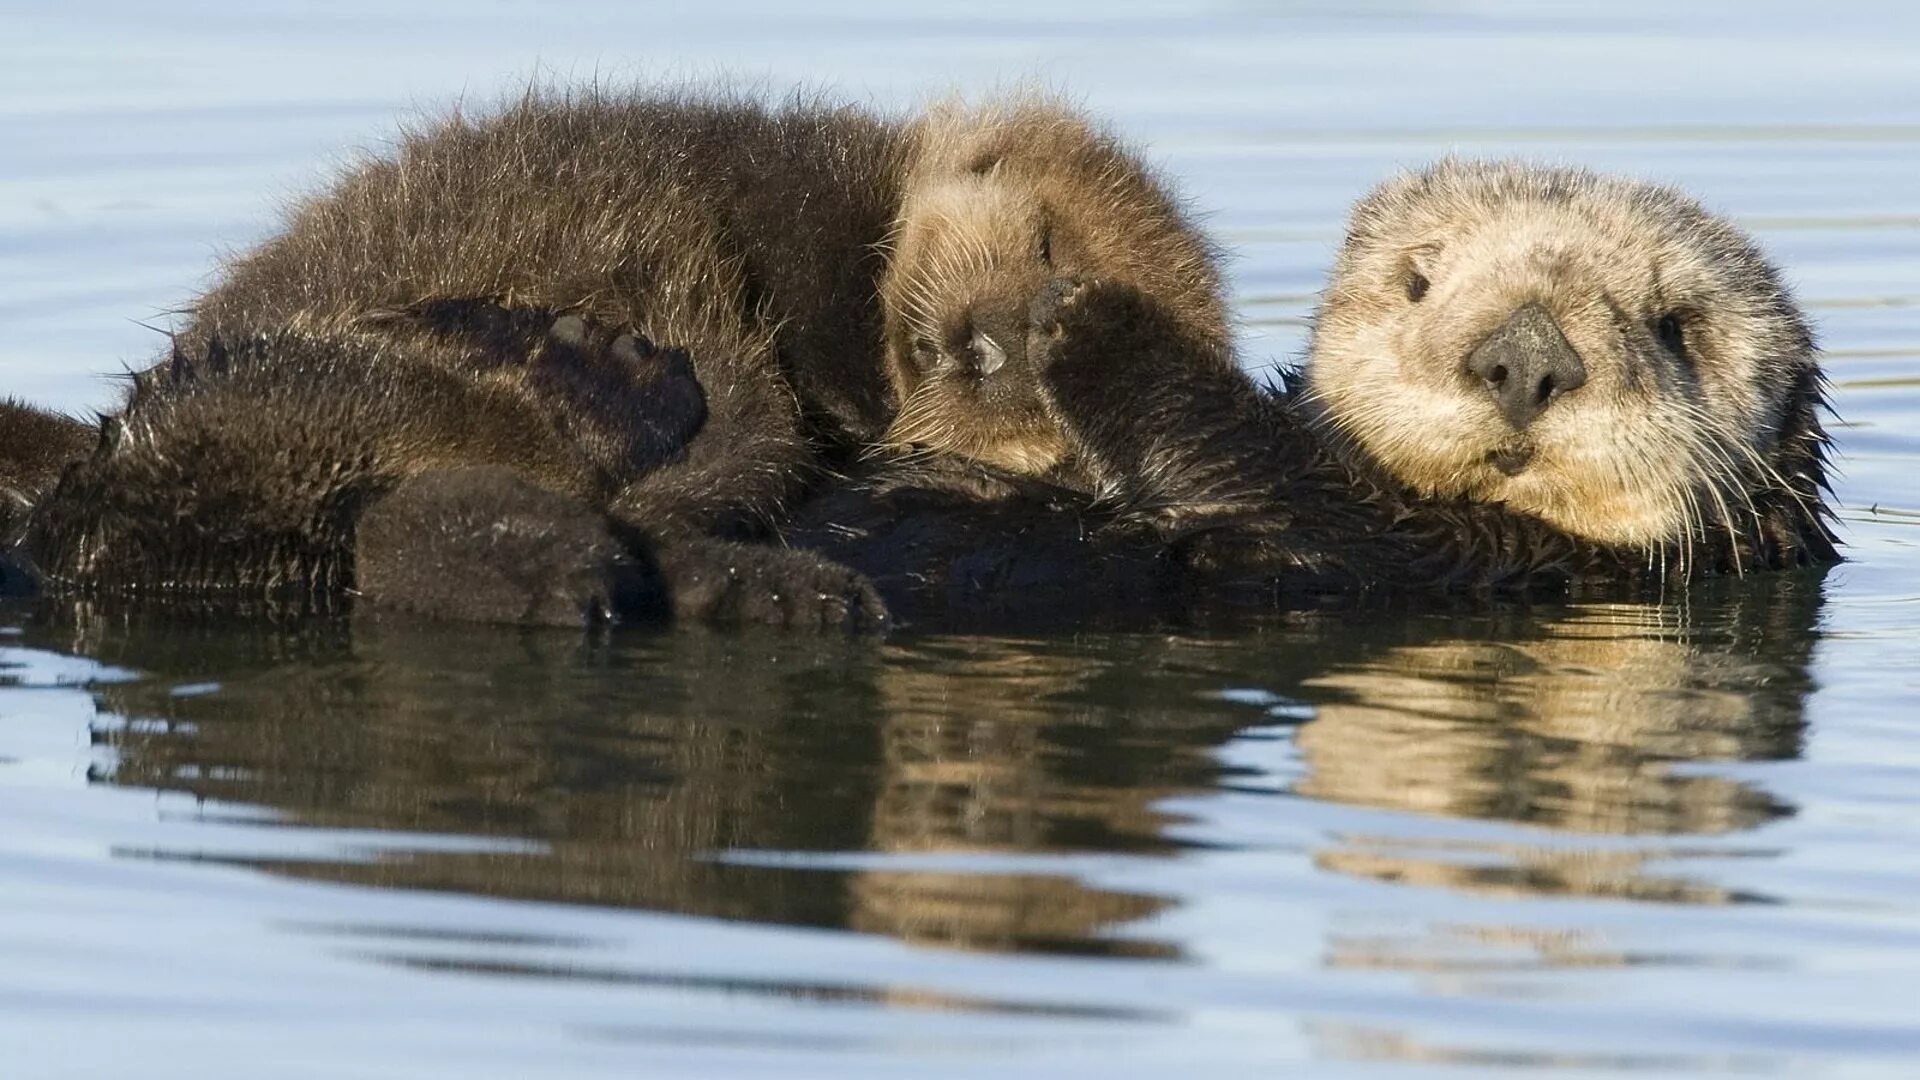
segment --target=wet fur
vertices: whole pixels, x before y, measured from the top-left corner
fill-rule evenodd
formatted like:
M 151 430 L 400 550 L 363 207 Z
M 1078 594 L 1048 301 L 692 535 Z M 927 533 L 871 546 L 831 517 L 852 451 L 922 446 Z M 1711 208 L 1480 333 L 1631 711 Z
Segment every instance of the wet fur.
M 605 514 L 604 530 L 646 550 L 682 617 L 884 623 L 884 612 L 863 581 L 808 554 L 734 542 L 762 538 L 794 498 L 878 446 L 967 455 L 1028 473 L 1062 467 L 1065 442 L 1039 405 L 1033 369 L 1021 358 L 990 374 L 958 365 L 902 383 L 900 356 L 888 354 L 889 329 L 921 319 L 954 326 L 1025 311 L 1051 271 L 1041 227 L 1073 265 L 1167 291 L 1170 306 L 1224 327 L 1224 306 L 1206 245 L 1132 153 L 1069 109 L 1031 97 L 941 106 L 908 122 L 811 99 L 772 106 L 744 96 L 534 94 L 488 118 L 451 117 L 363 164 L 295 211 L 283 233 L 231 263 L 176 337 L 172 358 L 141 379 L 123 414 L 105 422 L 100 445 L 51 495 L 25 548 L 46 583 L 82 590 L 335 592 L 355 588 L 356 523 L 375 503 L 406 485 L 412 522 L 480 540 L 470 467 L 500 466 Z M 506 534 L 543 501 L 494 476 Z M 618 546 L 583 537 L 576 548 L 597 558 Z M 427 603 L 405 573 L 378 582 L 408 581 L 406 608 Z M 440 518 L 424 509 L 434 491 L 444 498 Z M 1018 347 L 1028 328 L 995 331 Z M 495 614 L 524 622 L 517 600 Z
M 1055 289 L 1034 321 L 1045 342 L 1044 388 L 1063 429 L 1117 481 L 1092 497 L 954 463 L 885 469 L 802 510 L 789 537 L 871 575 L 898 613 L 935 622 L 1080 619 L 1093 614 L 1187 615 L 1219 605 L 1319 602 L 1329 595 L 1453 593 L 1563 596 L 1655 592 L 1693 577 L 1829 564 L 1838 557 L 1825 500 L 1828 439 L 1818 420 L 1825 407 L 1822 377 L 1797 310 L 1768 276 L 1756 303 L 1777 305 L 1754 346 L 1784 383 L 1767 389 L 1769 424 L 1754 433 L 1752 465 L 1733 474 L 1704 472 L 1739 489 L 1715 504 L 1738 512 L 1678 519 L 1671 532 L 1637 543 L 1607 542 L 1497 502 L 1422 492 L 1332 431 L 1325 404 L 1297 373 L 1277 387 L 1261 387 L 1229 364 L 1182 362 L 1223 346 L 1196 340 L 1152 298 L 1132 289 L 1095 282 Z M 1425 419 L 1402 418 L 1407 429 L 1426 430 Z M 1338 361 L 1316 352 L 1310 365 Z
M 1092 492 L 944 455 L 875 463 L 857 479 L 825 487 L 781 528 L 785 543 L 873 578 L 889 604 L 912 617 L 943 623 L 1190 609 L 1219 601 L 1265 604 L 1333 593 L 1471 591 L 1561 592 L 1653 588 L 1689 576 L 1829 562 L 1836 556 L 1822 500 L 1826 438 L 1818 422 L 1824 398 L 1811 351 L 1788 367 L 1795 375 L 1778 402 L 1763 469 L 1745 492 L 1753 513 L 1646 544 L 1605 543 L 1499 504 L 1423 493 L 1340 438 L 1330 438 L 1322 401 L 1293 386 L 1261 388 L 1240 372 L 1225 341 L 1134 284 L 1095 279 L 1054 281 L 1036 296 L 1026 316 L 1041 405 L 1098 480 Z M 1790 334 L 1776 344 L 1788 358 L 1811 345 Z

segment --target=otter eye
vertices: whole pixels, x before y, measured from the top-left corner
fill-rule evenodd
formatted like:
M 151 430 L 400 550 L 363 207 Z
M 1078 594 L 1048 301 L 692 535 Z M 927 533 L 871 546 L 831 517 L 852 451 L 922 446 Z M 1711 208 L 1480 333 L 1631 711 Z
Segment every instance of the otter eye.
M 1406 294 L 1409 301 L 1415 303 L 1420 302 L 1428 292 L 1430 288 L 1430 282 L 1426 277 L 1417 271 L 1410 270 L 1405 285 Z
M 1654 326 L 1654 332 L 1661 345 L 1677 358 L 1683 360 L 1690 360 L 1685 335 L 1685 319 L 1679 312 L 1669 312 L 1658 319 Z

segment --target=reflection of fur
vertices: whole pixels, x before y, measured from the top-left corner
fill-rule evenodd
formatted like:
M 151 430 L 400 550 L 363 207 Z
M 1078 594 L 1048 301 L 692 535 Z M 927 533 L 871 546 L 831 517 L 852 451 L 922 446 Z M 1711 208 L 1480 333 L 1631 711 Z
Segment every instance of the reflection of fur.
M 411 488 L 410 523 L 470 534 L 475 480 L 442 483 L 438 471 L 505 465 L 611 522 L 572 546 L 595 565 L 556 569 L 554 580 L 479 591 L 499 604 L 407 592 L 406 607 L 473 618 L 561 621 L 602 609 L 567 581 L 608 577 L 610 552 L 650 559 L 677 615 L 859 626 L 885 621 L 879 601 L 859 579 L 804 554 L 725 543 L 763 537 L 795 492 L 881 442 L 962 455 L 1025 473 L 1060 467 L 1069 451 L 1040 402 L 1027 346 L 1033 296 L 1059 274 L 1092 274 L 1160 294 L 1202 339 L 1224 336 L 1226 318 L 1210 250 L 1134 155 L 1077 114 L 1038 99 L 944 106 L 908 123 L 807 101 L 775 109 L 744 99 L 585 94 L 529 98 L 483 122 L 458 118 L 405 140 L 395 156 L 369 162 L 296 212 L 283 234 L 233 262 L 177 338 L 174 361 L 140 379 L 124 416 L 109 420 L 103 446 L 52 496 L 30 551 L 49 582 L 85 589 L 177 592 L 260 589 L 336 593 L 355 584 L 353 547 L 361 512 L 403 483 Z M 501 483 L 502 520 L 538 514 Z
M 1405 645 L 1361 664 L 1339 665 L 1309 681 L 1318 714 L 1297 736 L 1307 773 L 1295 789 L 1313 798 L 1419 813 L 1525 822 L 1565 832 L 1656 836 L 1747 832 L 1792 809 L 1746 781 L 1673 768 L 1674 763 L 1778 760 L 1799 754 L 1816 590 L 1782 580 L 1767 594 L 1715 609 L 1697 625 L 1665 626 L 1648 609 L 1594 604 L 1494 646 L 1481 637 Z M 1560 893 L 1700 903 L 1736 900 L 1725 888 L 1661 874 L 1661 862 L 1686 853 L 1664 847 L 1593 850 L 1547 844 L 1477 843 L 1349 837 L 1315 858 L 1326 868 L 1380 879 L 1504 894 Z
M 1744 692 L 1773 664 L 1701 655 L 1682 641 L 1660 638 L 1657 629 L 1612 621 L 1626 613 L 1599 608 L 1579 621 L 1551 628 L 1540 640 L 1512 643 L 1450 642 L 1403 649 L 1364 667 L 1334 671 L 1312 682 L 1317 694 L 1333 694 L 1298 738 L 1312 772 L 1299 789 L 1315 797 L 1457 816 L 1510 818 L 1584 832 L 1718 833 L 1749 828 L 1779 813 L 1778 805 L 1742 784 L 1719 777 L 1671 773 L 1665 761 L 1747 760 L 1785 756 L 1797 749 L 1797 730 L 1755 710 L 1769 702 Z
M 278 633 L 182 622 L 98 621 L 61 644 L 155 677 L 99 690 L 105 711 L 138 722 L 102 726 L 114 783 L 181 791 L 221 803 L 263 804 L 302 824 L 531 840 L 539 847 L 474 853 L 435 847 L 378 860 L 274 864 L 276 872 L 861 929 L 951 947 L 1170 955 L 1174 943 L 1106 930 L 1161 910 L 1178 898 L 1099 888 L 1065 867 L 915 865 L 941 856 L 1180 851 L 1179 820 L 1165 803 L 1218 792 L 1236 780 L 1217 751 L 1262 713 L 1215 700 L 1221 687 L 1271 687 L 1317 707 L 1299 732 L 1297 796 L 1387 810 L 1540 825 L 1517 840 L 1434 842 L 1432 825 L 1399 836 L 1382 814 L 1364 835 L 1331 836 L 1312 857 L 1328 871 L 1465 890 L 1717 902 L 1738 897 L 1667 862 L 1699 849 L 1738 854 L 1733 837 L 1791 809 L 1746 780 L 1714 777 L 1674 766 L 1797 754 L 1817 593 L 1780 578 L 1728 598 L 1700 597 L 1693 620 L 1660 627 L 1627 607 L 1435 620 L 1304 617 L 1274 626 L 1258 648 L 1187 636 L 1103 635 L 1079 640 L 921 639 L 879 649 L 829 640 L 766 639 L 742 654 L 736 636 L 668 635 L 638 649 L 580 649 L 578 639 L 310 619 Z M 854 869 L 713 854 L 870 851 Z M 1714 839 L 1587 844 L 1582 833 L 1658 836 L 1719 832 Z M 178 678 L 220 680 L 216 694 L 170 694 Z
M 1182 790 L 1173 781 L 1195 777 L 1201 765 L 1177 755 L 1154 775 L 1126 785 L 1087 782 L 1086 763 L 1062 760 L 1062 734 L 1097 718 L 1062 714 L 1057 700 L 1096 679 L 1100 669 L 1065 657 L 1035 655 L 1014 642 L 970 640 L 962 666 L 937 646 L 901 650 L 882 679 L 881 746 L 883 768 L 872 815 L 871 848 L 889 853 L 1042 852 L 1095 843 L 1132 847 L 1149 845 L 1164 821 L 1153 802 Z M 884 932 L 920 943 L 989 950 L 1089 949 L 1076 941 L 1097 927 L 1144 918 L 1166 906 L 1161 898 L 1090 890 L 1068 876 L 892 871 L 882 868 L 860 873 L 853 883 L 853 927 Z M 1147 942 L 1115 942 L 1100 951 L 1159 955 L 1167 950 Z
M 266 862 L 275 872 L 377 884 L 650 908 L 764 921 L 845 927 L 960 948 L 1166 955 L 1165 942 L 1103 936 L 1104 929 L 1162 910 L 1165 898 L 1100 889 L 1069 874 L 977 874 L 881 865 L 848 871 L 714 859 L 724 852 L 1038 853 L 1083 850 L 1168 851 L 1156 800 L 1203 790 L 1219 775 L 1208 750 L 1232 732 L 1238 713 L 1193 708 L 1188 685 L 1121 719 L 1099 704 L 1103 681 L 1128 679 L 1163 654 L 1153 641 L 1104 657 L 1037 656 L 1017 642 L 971 642 L 963 658 L 938 646 L 888 650 L 877 665 L 869 648 L 812 639 L 763 641 L 746 664 L 733 637 L 674 634 L 639 652 L 578 649 L 578 639 L 510 636 L 452 628 L 310 619 L 277 633 L 222 624 L 118 621 L 76 644 L 105 661 L 155 673 L 153 678 L 103 689 L 103 709 L 134 722 L 103 725 L 100 737 L 116 751 L 110 782 L 189 793 L 217 804 L 263 804 L 303 825 L 529 840 L 538 847 L 467 851 L 438 846 L 371 861 Z M 221 680 L 219 693 L 176 697 L 168 689 L 187 673 Z M 959 670 L 977 660 L 1006 679 L 969 677 Z

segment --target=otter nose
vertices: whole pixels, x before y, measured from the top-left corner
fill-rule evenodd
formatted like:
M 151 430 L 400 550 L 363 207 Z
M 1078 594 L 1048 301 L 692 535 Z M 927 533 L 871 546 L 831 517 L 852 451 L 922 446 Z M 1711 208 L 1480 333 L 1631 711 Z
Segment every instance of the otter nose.
M 1582 387 L 1588 379 L 1585 366 L 1550 314 L 1538 304 L 1528 304 L 1515 311 L 1505 323 L 1479 344 L 1467 358 L 1466 369 L 1483 382 L 1502 413 L 1516 430 L 1524 429 L 1562 395 Z
M 977 372 L 982 376 L 991 375 L 1002 367 L 1007 359 L 1005 350 L 996 339 L 983 332 L 975 331 L 969 344 L 974 359 Z
M 1023 321 L 1010 315 L 983 312 L 976 310 L 972 322 L 972 332 L 968 341 L 968 348 L 976 372 L 983 377 L 992 375 L 1010 362 L 1018 364 L 1025 360 L 1026 329 Z

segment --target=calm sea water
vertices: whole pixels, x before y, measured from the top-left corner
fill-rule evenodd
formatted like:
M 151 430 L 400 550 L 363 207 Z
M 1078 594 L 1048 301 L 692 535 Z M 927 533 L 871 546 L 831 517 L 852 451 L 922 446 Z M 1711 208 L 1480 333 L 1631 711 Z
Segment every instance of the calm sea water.
M 1664 603 L 1365 618 L 1294 616 L 1229 634 L 900 637 L 878 644 L 703 633 L 611 636 L 328 625 L 221 627 L 0 608 L 0 1069 L 13 1077 L 1240 1076 L 1714 1075 L 1909 1076 L 1920 1073 L 1920 220 L 1920 18 L 1898 3 L 1545 6 L 1516 3 L 970 3 L 962 6 L 522 4 L 255 3 L 0 5 L 0 390 L 72 410 L 111 400 L 101 374 L 141 360 L 221 251 L 262 237 L 280 204 L 411 114 L 496 94 L 540 69 L 558 78 L 745 76 L 900 105 L 944 88 L 1039 78 L 1078 92 L 1178 176 L 1228 243 L 1251 358 L 1291 359 L 1349 201 L 1385 172 L 1451 151 L 1564 159 L 1680 182 L 1761 234 L 1819 321 L 1835 383 L 1847 566 L 1695 590 Z

